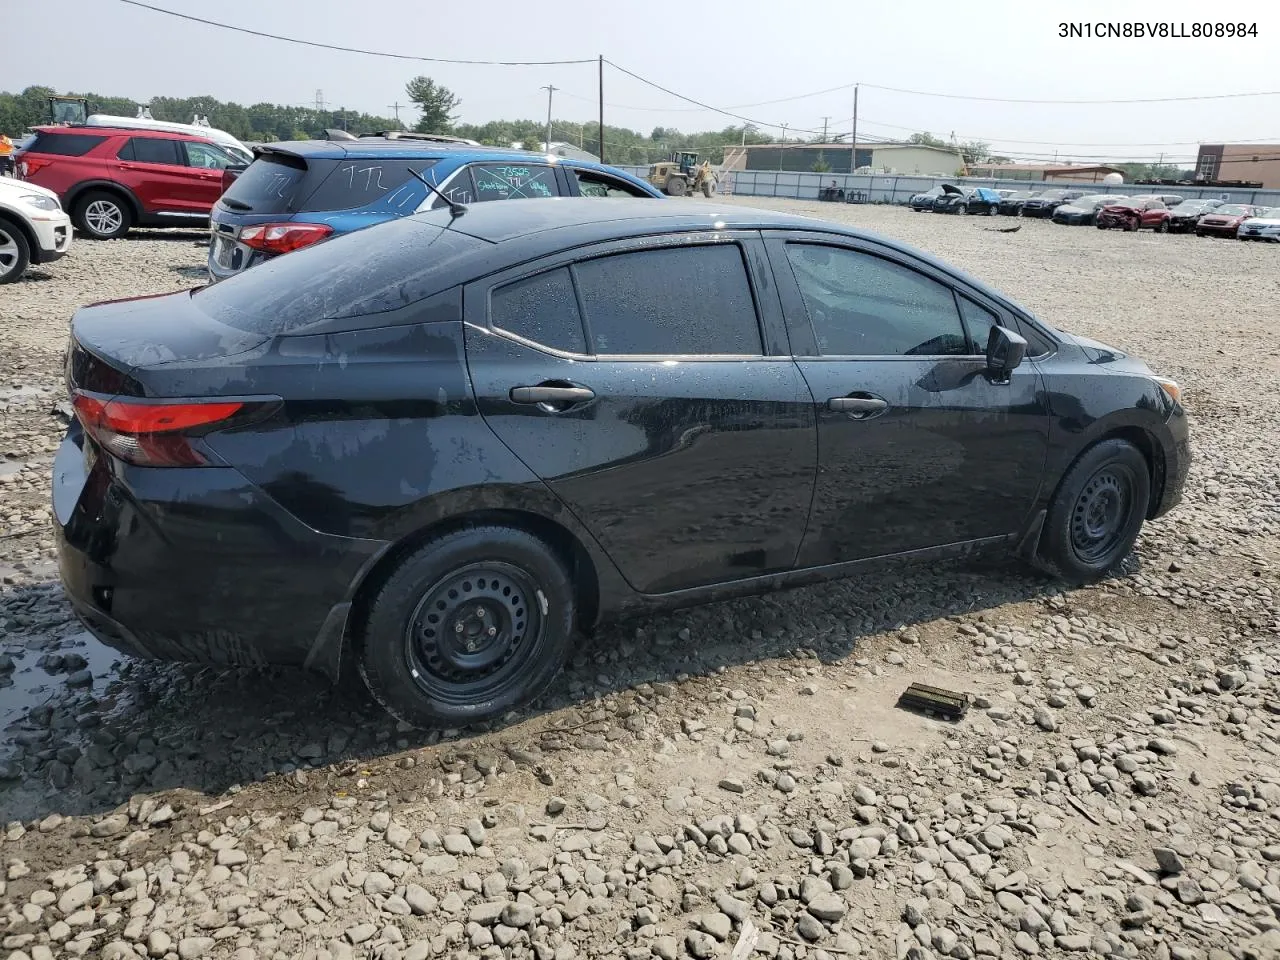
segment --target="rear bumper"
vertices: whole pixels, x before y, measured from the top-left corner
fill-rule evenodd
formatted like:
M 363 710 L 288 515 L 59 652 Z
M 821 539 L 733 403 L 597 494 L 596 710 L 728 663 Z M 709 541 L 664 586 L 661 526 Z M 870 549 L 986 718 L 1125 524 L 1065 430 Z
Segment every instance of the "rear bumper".
M 53 509 L 60 577 L 76 614 L 101 641 L 130 656 L 223 664 L 302 664 L 316 661 L 312 648 L 332 640 L 335 608 L 344 616 L 353 586 L 384 543 L 322 534 L 303 524 L 231 468 L 135 468 L 98 454 L 88 466 L 82 432 L 74 422 L 56 455 L 53 473 Z

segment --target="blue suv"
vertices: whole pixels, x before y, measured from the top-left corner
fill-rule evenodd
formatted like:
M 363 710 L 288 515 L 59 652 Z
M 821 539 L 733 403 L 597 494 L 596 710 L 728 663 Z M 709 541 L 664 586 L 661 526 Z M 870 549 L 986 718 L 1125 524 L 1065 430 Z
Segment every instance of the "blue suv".
M 213 282 L 235 275 L 260 262 L 329 238 L 446 204 L 446 200 L 429 190 L 419 177 L 427 178 L 449 201 L 467 204 L 494 200 L 570 196 L 663 198 L 663 194 L 646 182 L 620 170 L 597 163 L 514 150 L 479 147 L 459 142 L 379 136 L 346 140 L 273 143 L 258 148 L 256 159 L 231 183 L 212 210 L 208 269 Z

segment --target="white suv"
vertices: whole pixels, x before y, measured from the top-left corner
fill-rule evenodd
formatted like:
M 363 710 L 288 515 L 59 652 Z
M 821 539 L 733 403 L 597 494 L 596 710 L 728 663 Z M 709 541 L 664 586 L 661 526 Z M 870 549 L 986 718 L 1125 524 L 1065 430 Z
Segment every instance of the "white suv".
M 71 245 L 72 233 L 70 217 L 61 209 L 57 195 L 52 191 L 40 186 L 0 175 L 0 284 L 14 282 L 22 276 L 28 265 L 48 263 L 65 255 Z

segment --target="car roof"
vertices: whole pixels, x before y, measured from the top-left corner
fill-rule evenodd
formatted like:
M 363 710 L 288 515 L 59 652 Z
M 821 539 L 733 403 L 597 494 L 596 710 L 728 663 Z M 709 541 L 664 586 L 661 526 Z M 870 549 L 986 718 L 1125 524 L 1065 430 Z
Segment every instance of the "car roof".
M 463 162 L 471 162 L 478 159 L 497 159 L 530 162 L 535 159 L 546 162 L 576 166 L 593 166 L 588 162 L 509 148 L 483 147 L 454 142 L 407 139 L 385 139 L 369 137 L 356 140 L 310 140 L 267 143 L 258 149 L 262 152 L 282 152 L 305 158 L 340 159 L 388 159 L 457 158 Z
M 91 135 L 160 138 L 178 139 L 217 144 L 215 140 L 207 136 L 183 131 L 160 129 L 152 127 L 136 127 L 81 124 L 71 125 L 43 125 L 30 128 L 38 133 L 61 134 L 80 134 L 87 133 Z
M 582 227 L 613 227 L 609 232 L 621 237 L 660 232 L 681 232 L 770 228 L 841 229 L 828 222 L 756 208 L 665 202 L 636 198 L 567 198 L 561 197 L 470 204 L 461 216 L 453 217 L 445 206 L 413 215 L 412 219 L 435 226 L 445 227 L 491 243 L 498 243 L 548 231 Z

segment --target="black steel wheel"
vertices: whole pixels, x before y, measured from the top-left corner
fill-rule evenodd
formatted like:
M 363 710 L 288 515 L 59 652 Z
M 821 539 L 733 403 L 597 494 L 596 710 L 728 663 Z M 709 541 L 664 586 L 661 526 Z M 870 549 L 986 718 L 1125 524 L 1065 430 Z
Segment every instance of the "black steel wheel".
M 559 556 L 549 545 L 523 530 L 489 525 L 464 528 L 433 539 L 403 557 L 371 598 L 359 638 L 359 669 L 374 697 L 397 718 L 421 727 L 460 726 L 496 718 L 529 702 L 545 689 L 571 655 L 575 618 L 575 599 L 571 581 Z
M 1136 482 L 1131 467 L 1123 463 L 1111 463 L 1098 470 L 1090 479 L 1076 499 L 1071 518 L 1071 546 L 1077 557 L 1084 563 L 1092 563 L 1113 553 L 1118 542 L 1123 536 Z
M 1151 493 L 1151 469 L 1141 451 L 1126 439 L 1112 438 L 1100 442 L 1084 451 L 1063 477 L 1047 511 L 1037 561 L 1039 565 L 1058 576 L 1073 582 L 1087 582 L 1099 579 L 1116 567 L 1130 552 L 1147 514 Z
M 543 625 L 536 588 L 527 572 L 509 563 L 483 562 L 460 568 L 427 589 L 407 623 L 404 647 L 410 669 L 425 694 L 435 700 L 453 702 L 500 695 L 504 686 L 517 682 L 542 639 Z

